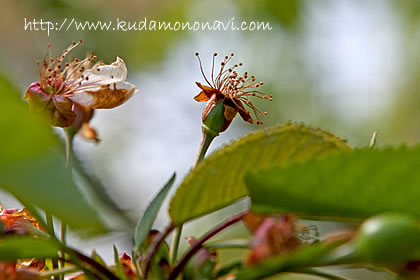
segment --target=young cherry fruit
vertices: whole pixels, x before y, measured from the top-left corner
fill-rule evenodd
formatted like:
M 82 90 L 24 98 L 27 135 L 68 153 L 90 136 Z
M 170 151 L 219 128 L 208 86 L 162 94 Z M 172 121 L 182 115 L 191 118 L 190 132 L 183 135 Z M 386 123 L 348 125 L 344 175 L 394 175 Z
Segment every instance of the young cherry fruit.
M 420 226 L 413 217 L 401 214 L 384 214 L 369 219 L 362 224 L 354 240 L 357 254 L 358 257 L 365 261 L 378 264 L 388 264 L 405 263 L 411 260 L 420 258 Z

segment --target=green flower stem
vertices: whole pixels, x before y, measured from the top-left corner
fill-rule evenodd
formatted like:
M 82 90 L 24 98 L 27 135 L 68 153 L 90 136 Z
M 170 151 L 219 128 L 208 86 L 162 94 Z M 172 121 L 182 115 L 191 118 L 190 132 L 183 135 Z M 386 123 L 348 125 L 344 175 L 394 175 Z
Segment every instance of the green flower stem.
M 66 164 L 68 168 L 72 168 L 71 165 L 73 157 L 73 144 L 74 136 L 75 136 L 77 132 L 74 128 L 70 127 L 71 128 L 65 128 L 63 129 L 65 138 L 65 146 L 66 160 Z
M 199 163 L 203 160 L 208 149 L 210 145 L 214 139 L 218 134 L 214 132 L 209 130 L 207 127 L 203 126 L 202 129 L 202 137 L 200 145 L 195 161 L 194 160 L 193 168 L 196 168 Z
M 175 230 L 174 234 L 173 234 L 170 246 L 170 252 L 169 263 L 172 265 L 176 263 L 180 241 L 182 233 L 183 228 L 183 224 L 180 224 Z
M 199 149 L 195 160 L 193 165 L 193 169 L 196 168 L 199 163 L 203 160 L 208 149 L 215 137 L 219 135 L 219 134 L 211 130 L 203 125 L 202 128 L 202 137 Z M 177 259 L 178 251 L 183 227 L 183 223 L 176 228 L 171 242 L 170 251 L 170 264 L 175 264 Z
M 70 127 L 71 128 L 64 128 L 65 141 L 66 161 L 66 165 L 71 171 L 72 169 L 73 153 L 73 144 L 74 136 L 75 136 L 77 132 L 74 128 Z M 61 222 L 61 242 L 62 242 L 65 247 L 66 245 L 67 229 L 67 225 L 62 220 Z M 65 250 L 63 249 L 60 254 L 61 257 L 59 261 L 59 267 L 60 269 L 64 268 L 65 263 Z M 60 274 L 60 280 L 64 280 L 64 274 Z

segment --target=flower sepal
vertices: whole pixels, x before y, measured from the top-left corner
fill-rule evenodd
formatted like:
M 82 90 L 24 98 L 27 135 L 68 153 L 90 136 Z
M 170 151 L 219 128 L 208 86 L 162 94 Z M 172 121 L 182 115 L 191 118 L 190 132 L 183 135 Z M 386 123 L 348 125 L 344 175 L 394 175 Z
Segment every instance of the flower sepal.
M 49 120 L 52 126 L 65 127 L 69 127 L 73 123 L 76 118 L 76 114 L 72 111 L 73 102 L 66 97 L 62 96 L 49 95 L 42 90 L 39 83 L 35 82 L 36 83 L 32 83 L 25 94 L 24 98 L 27 99 L 30 107 L 30 110 L 34 112 L 46 112 Z
M 202 118 L 203 123 L 202 127 L 208 134 L 214 137 L 218 136 L 222 132 L 227 128 L 225 116 L 224 117 L 225 111 L 225 106 L 222 98 L 216 101 L 218 95 L 213 95 L 211 99 L 207 103 L 205 108 L 203 112 L 203 120 Z

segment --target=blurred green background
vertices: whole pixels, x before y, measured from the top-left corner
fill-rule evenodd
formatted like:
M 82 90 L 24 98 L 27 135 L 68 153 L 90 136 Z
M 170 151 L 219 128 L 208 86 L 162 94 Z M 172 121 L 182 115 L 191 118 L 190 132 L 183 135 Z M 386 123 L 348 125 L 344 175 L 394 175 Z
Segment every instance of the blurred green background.
M 122 106 L 112 110 L 98 111 L 92 122 L 102 140 L 98 145 L 77 139 L 75 145 L 76 153 L 90 173 L 100 179 L 113 199 L 134 218 L 138 218 L 153 195 L 175 169 L 179 181 L 190 168 L 200 141 L 201 111 L 204 105 L 195 102 L 192 98 L 198 91 L 194 81 L 203 82 L 194 53 L 200 51 L 206 70 L 210 70 L 213 51 L 222 54 L 235 53 L 235 61 L 244 63 L 244 68 L 265 83 L 263 90 L 274 97 L 272 102 L 257 102 L 257 107 L 268 112 L 264 126 L 270 126 L 293 120 L 329 130 L 346 139 L 355 147 L 367 146 L 373 132 L 378 131 L 378 146 L 419 143 L 420 137 L 420 58 L 418 49 L 420 45 L 420 1 L 414 0 L 322 0 L 318 1 L 300 0 L 141 0 L 137 1 L 121 0 L 66 1 L 62 0 L 2 0 L 0 12 L 0 71 L 23 95 L 28 85 L 39 78 L 35 61 L 42 59 L 50 42 L 56 56 L 74 40 L 83 39 L 84 43 L 72 55 L 82 58 L 89 51 L 94 51 L 98 57 L 108 63 L 120 55 L 126 62 L 129 70 L 128 81 L 140 88 L 140 93 Z M 228 21 L 234 17 L 237 24 L 243 21 L 267 21 L 273 27 L 271 31 L 78 31 L 73 29 L 66 31 L 32 31 L 24 30 L 24 18 L 60 22 L 66 18 L 82 21 L 113 20 L 142 21 L 145 17 L 149 20 L 176 21 Z M 215 149 L 259 127 L 243 122 L 237 118 L 229 130 L 216 139 L 211 149 Z M 129 248 L 131 240 L 123 233 L 90 242 L 87 246 L 98 247 L 105 252 L 111 252 L 110 242 L 118 243 L 123 248 Z M 207 226 L 205 218 L 188 227 L 190 231 Z M 159 216 L 157 227 L 166 224 L 167 217 L 164 213 Z M 213 219 L 219 220 L 233 209 L 220 211 Z M 17 204 L 6 197 L 0 201 L 8 207 Z

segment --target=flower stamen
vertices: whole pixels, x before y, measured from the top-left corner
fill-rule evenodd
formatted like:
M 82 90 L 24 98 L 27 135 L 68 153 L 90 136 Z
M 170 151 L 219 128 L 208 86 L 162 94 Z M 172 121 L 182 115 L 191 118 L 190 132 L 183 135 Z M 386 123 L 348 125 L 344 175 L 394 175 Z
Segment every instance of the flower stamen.
M 245 110 L 242 103 L 249 108 L 250 108 L 255 116 L 257 124 L 261 124 L 260 115 L 265 115 L 268 113 L 259 111 L 248 98 L 253 96 L 271 101 L 273 97 L 255 89 L 263 85 L 263 82 L 256 82 L 255 76 L 249 75 L 246 71 L 241 77 L 236 70 L 236 69 L 243 66 L 242 62 L 235 64 L 230 67 L 226 67 L 234 55 L 233 53 L 224 57 L 220 64 L 220 69 L 215 78 L 214 75 L 214 70 L 216 53 L 214 53 L 212 58 L 211 83 L 205 74 L 202 66 L 202 62 L 198 52 L 195 54 L 199 62 L 201 74 L 211 89 L 205 89 L 207 88 L 198 83 L 199 87 L 203 90 L 202 96 L 196 96 L 198 101 L 210 100 L 210 97 L 214 95 L 219 95 L 225 97 L 222 99 L 230 101 L 225 105 L 233 107 L 236 112 L 239 112 L 244 120 L 252 123 L 253 121 L 248 111 Z

